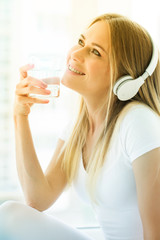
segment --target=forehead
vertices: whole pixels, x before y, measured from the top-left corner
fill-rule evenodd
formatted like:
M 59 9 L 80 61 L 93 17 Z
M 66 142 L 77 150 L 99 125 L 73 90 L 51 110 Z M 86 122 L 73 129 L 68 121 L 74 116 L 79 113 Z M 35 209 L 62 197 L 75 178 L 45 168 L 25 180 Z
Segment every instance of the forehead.
M 106 49 L 108 49 L 110 41 L 110 33 L 109 24 L 107 22 L 103 21 L 99 21 L 97 22 L 92 25 L 87 29 L 84 31 L 83 35 L 85 36 L 86 40 L 97 43 L 104 47 Z

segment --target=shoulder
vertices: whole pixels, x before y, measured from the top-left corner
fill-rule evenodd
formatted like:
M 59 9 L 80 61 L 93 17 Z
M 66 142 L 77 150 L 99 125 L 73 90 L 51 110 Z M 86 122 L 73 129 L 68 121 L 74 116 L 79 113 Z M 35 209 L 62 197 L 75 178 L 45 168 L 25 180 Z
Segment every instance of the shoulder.
M 126 154 L 131 160 L 132 161 L 143 154 L 155 148 L 160 146 L 160 116 L 149 107 L 143 104 L 136 104 L 138 105 L 133 105 L 129 107 L 121 117 L 122 117 L 120 124 L 120 137 L 122 146 Z
M 148 106 L 144 104 L 133 104 L 129 106 L 128 105 L 128 109 L 127 107 L 122 114 L 121 128 L 125 128 L 128 126 L 132 127 L 136 127 L 141 125 L 146 126 L 144 125 L 154 126 L 154 128 L 157 127 L 153 124 L 158 124 L 159 127 L 160 121 L 160 116 L 153 110 Z

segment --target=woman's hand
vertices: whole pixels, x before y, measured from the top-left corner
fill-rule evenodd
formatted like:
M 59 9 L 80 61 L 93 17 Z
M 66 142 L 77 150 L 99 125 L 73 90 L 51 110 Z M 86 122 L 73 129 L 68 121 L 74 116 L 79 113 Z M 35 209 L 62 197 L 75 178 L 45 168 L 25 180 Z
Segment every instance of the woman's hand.
M 49 102 L 49 100 L 45 99 L 33 98 L 28 95 L 32 93 L 35 94 L 48 95 L 51 93 L 50 90 L 46 90 L 47 84 L 35 78 L 28 76 L 27 71 L 33 68 L 35 66 L 33 65 L 28 64 L 26 65 L 21 67 L 20 70 L 20 82 L 17 84 L 15 94 L 14 114 L 15 115 L 26 115 L 26 116 L 30 113 L 30 109 L 31 107 L 34 103 L 38 103 L 45 104 Z

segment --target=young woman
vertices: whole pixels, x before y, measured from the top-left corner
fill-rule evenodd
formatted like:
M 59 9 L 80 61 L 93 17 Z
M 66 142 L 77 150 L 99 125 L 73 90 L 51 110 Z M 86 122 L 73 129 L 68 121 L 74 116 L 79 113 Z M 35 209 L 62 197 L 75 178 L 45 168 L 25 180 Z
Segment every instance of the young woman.
M 49 94 L 45 84 L 41 81 L 28 76 L 26 72 L 34 66 L 25 65 L 20 70 L 21 81 L 17 86 L 14 112 L 17 156 L 17 165 L 19 177 L 28 207 L 20 203 L 7 202 L 0 207 L 1 227 L 1 233 L 9 239 L 35 239 L 86 240 L 91 238 L 49 216 L 41 213 L 55 202 L 67 185 L 72 183 L 79 195 L 94 207 L 106 240 L 156 240 L 160 239 L 160 139 L 160 67 L 158 57 L 158 51 L 147 31 L 136 23 L 123 16 L 115 14 L 105 14 L 95 19 L 85 31 L 81 34 L 77 44 L 69 51 L 66 65 L 67 67 L 61 82 L 67 87 L 79 93 L 81 97 L 81 102 L 78 116 L 74 125 L 68 126 L 59 139 L 52 159 L 45 173 L 41 169 L 34 147 L 29 125 L 28 118 L 32 104 L 37 103 L 47 104 L 49 101 L 30 97 L 29 93 Z

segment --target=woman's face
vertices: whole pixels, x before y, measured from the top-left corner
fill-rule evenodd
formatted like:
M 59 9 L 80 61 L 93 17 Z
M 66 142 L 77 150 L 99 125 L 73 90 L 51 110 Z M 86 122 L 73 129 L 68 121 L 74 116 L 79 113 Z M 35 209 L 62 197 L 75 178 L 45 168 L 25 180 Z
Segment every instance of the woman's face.
M 106 22 L 102 21 L 98 21 L 85 31 L 80 37 L 77 44 L 69 51 L 67 59 L 67 69 L 62 79 L 61 83 L 66 86 L 76 91 L 85 97 L 90 96 L 95 96 L 100 97 L 105 96 L 110 83 L 109 78 L 110 77 L 109 70 L 110 69 L 109 64 L 110 35 L 109 26 Z

